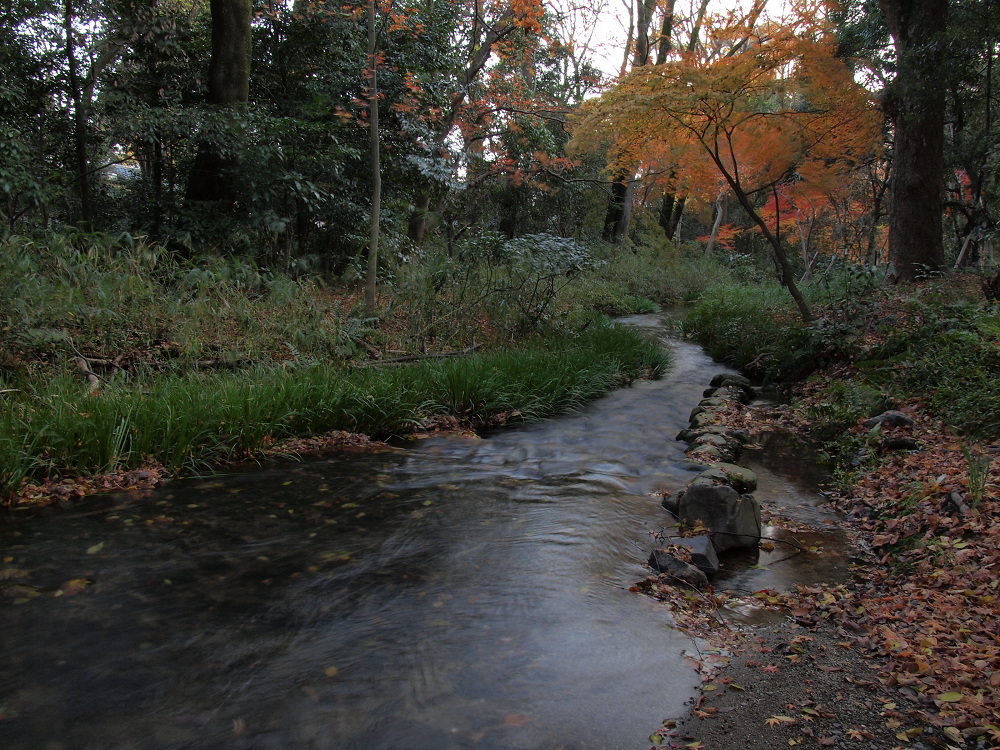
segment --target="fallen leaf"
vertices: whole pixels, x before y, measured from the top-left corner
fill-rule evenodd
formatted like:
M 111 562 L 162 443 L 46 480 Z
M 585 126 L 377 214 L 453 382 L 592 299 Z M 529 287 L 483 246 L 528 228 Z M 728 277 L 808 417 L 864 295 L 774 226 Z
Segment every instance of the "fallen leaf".
M 530 717 L 525 714 L 517 713 L 507 714 L 504 720 L 505 724 L 509 726 L 519 727 L 523 727 L 529 724 L 531 721 Z
M 777 726 L 783 723 L 789 723 L 793 724 L 797 722 L 795 719 L 791 717 L 782 715 L 775 715 L 765 720 L 765 724 L 772 727 Z
M 965 740 L 961 731 L 953 726 L 948 726 L 943 729 L 943 732 L 947 738 L 954 742 L 964 744 Z

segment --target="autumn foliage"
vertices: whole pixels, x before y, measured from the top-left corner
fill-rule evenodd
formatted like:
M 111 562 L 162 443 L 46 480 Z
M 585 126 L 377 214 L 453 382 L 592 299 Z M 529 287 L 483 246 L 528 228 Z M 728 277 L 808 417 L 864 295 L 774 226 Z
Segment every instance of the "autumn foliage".
M 787 206 L 835 207 L 850 191 L 855 171 L 872 160 L 880 146 L 880 117 L 867 91 L 854 81 L 850 67 L 835 55 L 836 40 L 824 24 L 822 8 L 807 7 L 786 20 L 749 23 L 746 18 L 722 17 L 709 20 L 706 46 L 698 52 L 680 53 L 664 64 L 637 68 L 587 109 L 575 132 L 577 149 L 606 149 L 611 172 L 623 165 L 642 163 L 641 179 L 662 189 L 712 202 L 722 189 L 748 198 L 748 213 L 769 210 L 767 202 L 779 193 Z M 762 232 L 781 230 L 773 214 L 768 224 L 757 223 Z

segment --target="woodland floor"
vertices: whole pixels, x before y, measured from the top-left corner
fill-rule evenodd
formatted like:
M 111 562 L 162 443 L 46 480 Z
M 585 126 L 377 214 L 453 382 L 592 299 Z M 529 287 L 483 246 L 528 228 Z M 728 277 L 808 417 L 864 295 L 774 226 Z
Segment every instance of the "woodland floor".
M 901 407 L 916 424 L 887 431 L 885 436 L 915 438 L 920 450 L 885 454 L 872 470 L 857 476 L 834 502 L 855 538 L 858 554 L 851 581 L 788 592 L 766 591 L 753 595 L 758 604 L 780 608 L 785 616 L 776 626 L 741 627 L 719 624 L 716 611 L 727 602 L 711 593 L 696 597 L 666 587 L 652 591 L 678 608 L 680 624 L 709 645 L 705 653 L 730 654 L 702 664 L 702 693 L 684 718 L 668 722 L 650 739 L 654 747 L 717 750 L 790 747 L 899 748 L 1000 748 L 1000 608 L 997 589 L 1000 578 L 1000 511 L 997 487 L 988 484 L 977 504 L 970 491 L 968 466 L 958 437 L 912 404 Z M 821 398 L 821 385 L 801 394 L 804 401 L 770 415 L 731 415 L 747 424 L 778 426 L 806 435 L 810 424 L 803 415 L 810 399 Z M 968 504 L 955 505 L 953 492 L 958 491 Z M 984 446 L 992 454 L 998 446 Z

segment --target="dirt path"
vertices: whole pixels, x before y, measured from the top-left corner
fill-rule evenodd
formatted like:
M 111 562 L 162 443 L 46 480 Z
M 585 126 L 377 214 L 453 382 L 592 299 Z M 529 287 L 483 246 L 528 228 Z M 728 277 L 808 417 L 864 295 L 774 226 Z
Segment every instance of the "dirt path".
M 776 626 L 745 628 L 731 646 L 734 653 L 730 663 L 704 681 L 700 698 L 674 727 L 664 727 L 657 747 L 699 750 L 770 750 L 787 747 L 819 748 L 827 747 L 875 750 L 961 747 L 911 715 L 920 708 L 880 683 L 877 665 L 857 652 L 850 634 L 827 625 L 815 630 L 806 629 L 789 621 Z

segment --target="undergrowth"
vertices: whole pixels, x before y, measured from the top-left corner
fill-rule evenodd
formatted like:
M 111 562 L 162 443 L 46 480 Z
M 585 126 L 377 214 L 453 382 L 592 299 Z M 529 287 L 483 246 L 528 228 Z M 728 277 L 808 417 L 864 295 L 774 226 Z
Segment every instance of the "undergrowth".
M 841 372 L 828 385 L 822 398 L 809 408 L 820 439 L 832 439 L 859 420 L 877 414 L 901 400 L 918 398 L 957 430 L 974 437 L 1000 436 L 1000 312 L 986 305 L 973 281 L 963 275 L 907 288 L 885 288 L 864 272 L 845 271 L 804 287 L 804 294 L 816 313 L 816 320 L 806 325 L 797 316 L 786 291 L 776 283 L 760 285 L 728 284 L 712 286 L 685 320 L 685 331 L 702 343 L 711 355 L 761 380 L 795 381 L 819 371 Z

